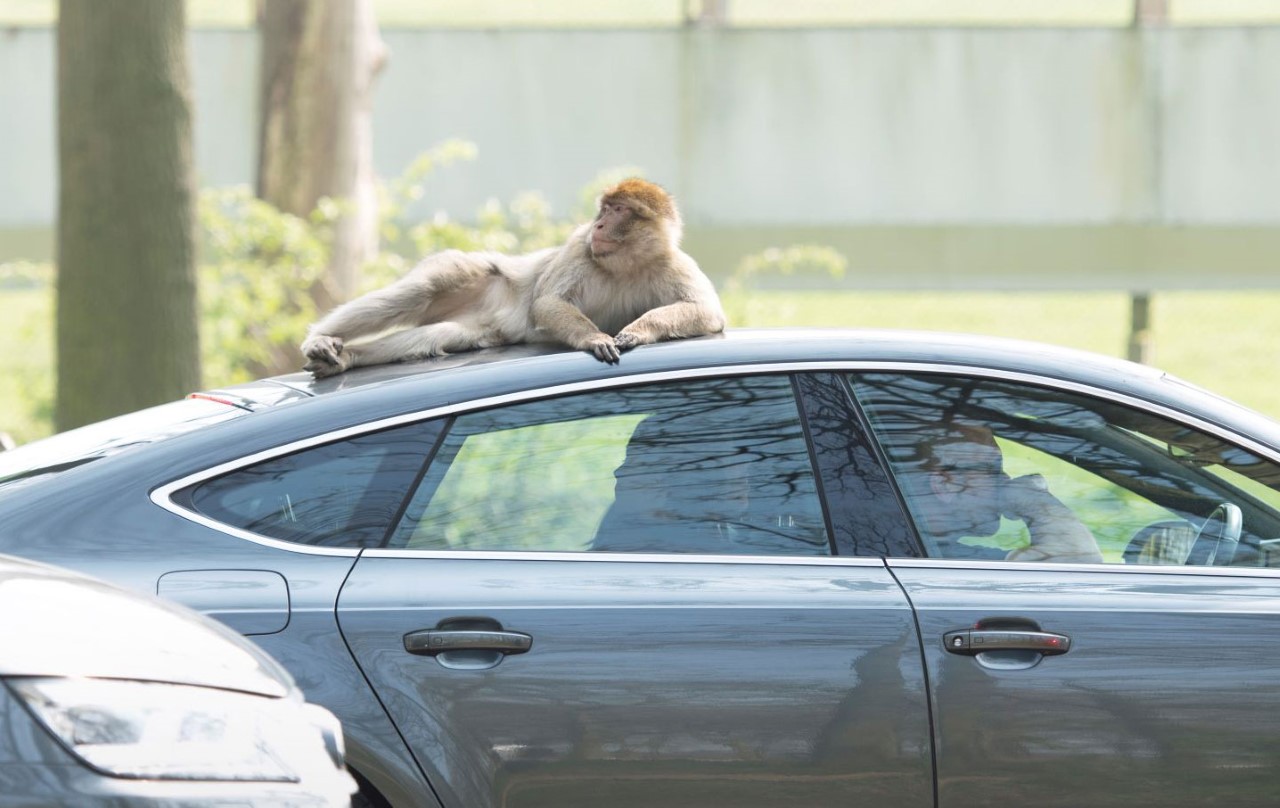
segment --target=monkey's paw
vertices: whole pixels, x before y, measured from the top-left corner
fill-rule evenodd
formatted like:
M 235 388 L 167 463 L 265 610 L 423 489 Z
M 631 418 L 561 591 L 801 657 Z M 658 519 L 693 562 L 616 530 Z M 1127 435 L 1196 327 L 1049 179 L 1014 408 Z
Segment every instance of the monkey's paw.
M 635 333 L 624 330 L 613 339 L 619 351 L 624 352 L 630 350 L 638 345 L 647 344 L 648 340 Z
M 330 363 L 319 359 L 314 359 L 305 364 L 302 370 L 312 373 L 315 379 L 319 379 L 341 374 L 349 368 L 351 363 L 349 353 L 344 353 L 337 364 Z
M 620 359 L 620 352 L 613 338 L 601 332 L 587 340 L 584 349 L 593 354 L 598 360 L 611 364 L 617 363 Z
M 342 338 L 319 334 L 315 334 L 308 337 L 301 345 L 301 351 L 310 361 L 305 369 L 310 369 L 311 364 L 320 363 L 335 366 L 343 365 L 343 354 L 344 346 Z M 345 370 L 345 366 L 340 369 Z

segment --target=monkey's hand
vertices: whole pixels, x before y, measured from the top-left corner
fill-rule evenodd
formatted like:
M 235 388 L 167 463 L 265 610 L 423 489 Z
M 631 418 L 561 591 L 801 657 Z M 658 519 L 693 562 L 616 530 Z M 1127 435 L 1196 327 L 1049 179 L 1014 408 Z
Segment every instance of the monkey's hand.
M 593 354 L 598 360 L 611 364 L 617 363 L 620 359 L 620 351 L 614 338 L 602 332 L 598 332 L 584 341 L 583 349 Z
M 635 332 L 624 329 L 613 339 L 619 351 L 624 352 L 630 350 L 638 345 L 647 344 L 652 341 Z

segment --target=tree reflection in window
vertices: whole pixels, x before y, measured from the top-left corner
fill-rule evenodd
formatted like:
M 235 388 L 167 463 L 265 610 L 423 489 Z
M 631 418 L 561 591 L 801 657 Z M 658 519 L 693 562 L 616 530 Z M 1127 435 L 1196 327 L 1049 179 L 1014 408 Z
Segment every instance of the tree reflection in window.
M 1093 533 L 1106 561 L 1120 563 L 1135 558 L 1131 542 L 1149 527 L 1179 525 L 1192 536 L 1218 504 L 1229 501 L 1245 510 L 1245 532 L 1234 565 L 1267 564 L 1260 554 L 1261 540 L 1280 537 L 1280 515 L 1255 490 L 1280 479 L 1275 465 L 1220 439 L 1173 420 L 1107 400 L 1027 384 L 947 375 L 871 373 L 852 376 L 856 397 L 866 413 L 927 544 L 925 475 L 931 446 L 958 428 L 975 427 L 992 432 L 1004 457 L 1004 471 L 1011 476 L 1042 474 L 1054 495 L 1068 505 Z M 1007 522 L 993 538 L 965 543 L 1006 551 L 1025 540 L 1025 529 Z M 1212 471 L 1217 467 L 1248 478 L 1255 489 L 1230 484 L 1229 474 Z
M 504 407 L 458 416 L 394 535 L 391 546 L 438 550 L 577 551 L 826 555 L 829 551 L 814 479 L 790 379 L 774 376 L 671 383 L 597 392 Z

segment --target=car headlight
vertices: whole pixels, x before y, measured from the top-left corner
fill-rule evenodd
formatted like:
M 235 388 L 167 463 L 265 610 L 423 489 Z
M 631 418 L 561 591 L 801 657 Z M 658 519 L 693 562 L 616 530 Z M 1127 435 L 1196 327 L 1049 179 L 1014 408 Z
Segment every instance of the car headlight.
M 340 727 L 328 711 L 295 699 L 273 698 L 211 688 L 136 681 L 58 678 L 15 678 L 6 683 L 55 737 L 88 765 L 110 775 L 134 778 L 297 782 L 318 764 L 341 767 L 343 754 Z

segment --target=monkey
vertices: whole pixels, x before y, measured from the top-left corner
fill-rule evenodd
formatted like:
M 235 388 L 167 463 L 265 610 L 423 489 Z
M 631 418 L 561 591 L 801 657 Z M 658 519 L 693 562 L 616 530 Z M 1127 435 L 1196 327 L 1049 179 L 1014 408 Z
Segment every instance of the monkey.
M 308 361 L 304 368 L 318 378 L 339 374 L 353 367 L 401 361 L 508 344 L 550 342 L 585 351 L 604 363 L 618 363 L 622 353 L 642 344 L 717 333 L 725 328 L 725 316 L 715 287 L 693 259 L 680 249 L 683 221 L 673 199 L 661 186 L 639 178 L 628 178 L 603 191 L 594 220 L 575 227 L 565 244 L 521 255 L 448 250 L 428 256 L 400 280 L 341 305 L 312 325 L 300 349 Z M 363 337 L 377 337 L 363 342 L 350 342 Z

